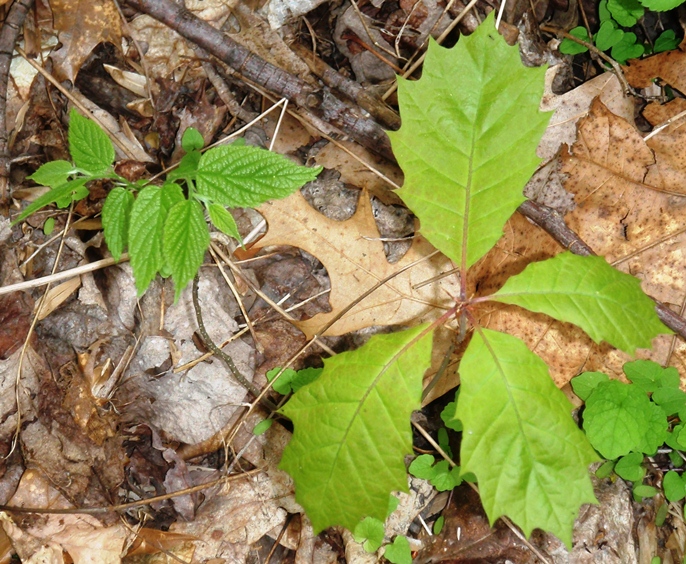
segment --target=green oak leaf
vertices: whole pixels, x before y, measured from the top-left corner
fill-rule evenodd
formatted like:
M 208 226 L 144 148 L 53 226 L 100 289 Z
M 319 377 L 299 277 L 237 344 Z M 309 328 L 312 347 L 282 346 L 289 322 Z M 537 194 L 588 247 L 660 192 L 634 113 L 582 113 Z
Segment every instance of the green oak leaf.
M 109 249 L 115 260 L 119 260 L 128 242 L 128 234 L 131 210 L 134 203 L 134 195 L 128 190 L 121 187 L 115 187 L 108 195 L 102 209 L 102 222 L 106 241 Z
M 294 422 L 294 436 L 284 452 L 280 467 L 294 478 L 296 499 L 305 509 L 316 533 L 332 525 L 341 525 L 353 531 L 361 518 L 368 516 L 385 520 L 390 491 L 407 491 L 407 474 L 403 458 L 412 452 L 411 412 L 420 407 L 423 374 L 430 367 L 432 336 L 425 324 L 402 332 L 375 336 L 362 348 L 324 360 L 324 371 L 318 379 L 299 390 L 281 411 Z
M 196 178 L 198 194 L 227 207 L 255 207 L 269 200 L 284 198 L 308 182 L 314 180 L 322 169 L 321 167 L 310 168 L 298 165 L 281 155 L 252 146 L 237 146 L 235 144 L 222 146 L 209 150 L 200 157 Z
M 646 8 L 652 11 L 658 12 L 670 10 L 675 8 L 679 6 L 684 3 L 684 0 L 639 0 L 642 5 Z
M 645 447 L 651 447 L 658 440 L 661 445 L 667 438 L 667 419 L 661 409 L 649 400 L 645 392 L 638 387 L 615 381 L 609 381 L 598 384 L 586 401 L 586 405 L 583 415 L 583 427 L 590 442 L 601 455 L 608 459 L 614 459 L 635 450 L 641 450 Z
M 73 108 L 70 113 L 70 119 L 68 137 L 70 154 L 76 166 L 93 175 L 98 175 L 108 172 L 115 158 L 115 153 L 113 145 L 106 133 L 93 121 L 82 116 Z
M 44 186 L 57 187 L 67 182 L 69 176 L 74 174 L 78 171 L 72 163 L 64 160 L 57 160 L 45 163 L 28 178 L 39 184 Z
M 173 205 L 169 211 L 164 225 L 162 249 L 165 263 L 170 269 L 175 288 L 175 301 L 177 301 L 182 291 L 190 281 L 194 278 L 203 262 L 205 252 L 209 246 L 210 238 L 208 227 L 205 220 L 201 204 L 194 200 L 184 200 Z
M 638 19 L 642 17 L 644 12 L 644 8 L 638 0 L 608 0 L 607 8 L 616 22 L 625 27 L 632 27 L 637 23 Z
M 65 183 L 52 189 L 38 198 L 23 210 L 12 223 L 13 225 L 21 221 L 36 211 L 52 203 L 60 203 L 66 201 L 68 206 L 71 202 L 75 195 L 83 194 L 82 189 L 85 189 L 83 185 L 91 179 L 87 177 L 79 177 Z M 86 195 L 89 193 L 86 188 Z
M 461 448 L 461 463 L 463 472 L 472 472 L 478 479 L 481 501 L 491 523 L 506 513 L 528 536 L 535 527 L 551 531 L 570 547 L 573 524 L 581 504 L 596 502 L 588 472 L 588 465 L 599 458 L 571 417 L 572 405 L 552 381 L 545 363 L 520 340 L 510 335 L 486 329 L 479 329 L 474 334 L 464 354 L 460 367 L 461 386 L 456 415 L 464 426 Z
M 180 186 L 168 182 L 163 188 L 158 186 L 149 186 L 140 191 L 132 207 L 130 218 L 129 237 L 128 244 L 131 264 L 133 271 L 139 296 L 143 294 L 160 269 L 165 265 L 162 250 L 162 241 L 164 226 L 169 210 L 175 204 L 184 200 Z
M 679 389 L 680 383 L 680 377 L 676 368 L 672 367 L 663 367 L 659 364 L 650 360 L 637 360 L 623 364 L 623 370 L 628 379 L 646 392 L 653 392 L 660 388 L 668 388 Z
M 420 80 L 412 82 L 399 78 L 398 95 L 403 126 L 396 132 L 389 132 L 394 153 L 405 175 L 405 185 L 397 192 L 420 220 L 422 234 L 437 248 L 465 270 L 490 250 L 502 235 L 504 224 L 523 201 L 522 189 L 539 164 L 536 148 L 552 114 L 538 112 L 543 91 L 545 67 L 527 68 L 521 63 L 518 46 L 510 47 L 494 28 L 494 17 L 492 12 L 473 34 L 460 40 L 453 49 L 445 49 L 431 39 Z
M 636 348 L 650 348 L 652 339 L 660 333 L 672 333 L 659 319 L 655 311 L 655 303 L 642 292 L 639 280 L 608 265 L 602 257 L 592 256 L 582 257 L 569 252 L 563 252 L 548 260 L 529 264 L 523 272 L 510 278 L 500 290 L 490 297 L 497 301 L 520 306 L 534 312 L 544 313 L 558 320 L 573 323 L 581 328 L 597 343 L 604 341 L 632 355 Z
M 210 218 L 214 226 L 218 228 L 222 232 L 240 242 L 243 241 L 238 230 L 235 220 L 231 214 L 227 211 L 225 207 L 219 204 L 211 203 L 208 208 Z

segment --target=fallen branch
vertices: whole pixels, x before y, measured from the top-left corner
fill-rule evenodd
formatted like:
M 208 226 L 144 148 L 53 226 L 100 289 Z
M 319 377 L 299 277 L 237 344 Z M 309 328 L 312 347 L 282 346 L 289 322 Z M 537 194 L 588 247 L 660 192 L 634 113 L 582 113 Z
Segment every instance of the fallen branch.
M 364 116 L 363 111 L 341 101 L 327 88 L 318 90 L 301 79 L 269 63 L 236 42 L 230 37 L 193 14 L 182 5 L 168 0 L 123 0 L 127 5 L 149 15 L 172 29 L 188 40 L 194 43 L 229 66 L 245 80 L 252 82 L 310 112 L 327 122 L 333 125 L 365 147 L 393 161 L 390 142 L 383 128 L 371 118 Z

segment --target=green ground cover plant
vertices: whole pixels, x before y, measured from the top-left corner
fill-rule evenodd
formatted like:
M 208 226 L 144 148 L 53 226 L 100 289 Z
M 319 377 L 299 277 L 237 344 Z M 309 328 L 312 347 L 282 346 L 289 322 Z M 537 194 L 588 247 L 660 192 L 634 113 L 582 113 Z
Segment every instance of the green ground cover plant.
M 665 30 L 658 36 L 653 45 L 640 42 L 635 34 L 627 29 L 636 25 L 640 18 L 644 16 L 646 9 L 657 12 L 670 10 L 682 4 L 684 0 L 602 0 L 598 5 L 598 11 L 600 26 L 597 32 L 591 38 L 586 27 L 578 26 L 569 31 L 570 35 L 588 43 L 592 43 L 601 51 L 609 52 L 610 56 L 620 64 L 624 64 L 630 59 L 638 58 L 644 55 L 662 52 L 675 49 L 680 43 L 673 30 Z M 567 38 L 560 43 L 559 49 L 561 53 L 573 55 L 588 51 L 587 47 Z

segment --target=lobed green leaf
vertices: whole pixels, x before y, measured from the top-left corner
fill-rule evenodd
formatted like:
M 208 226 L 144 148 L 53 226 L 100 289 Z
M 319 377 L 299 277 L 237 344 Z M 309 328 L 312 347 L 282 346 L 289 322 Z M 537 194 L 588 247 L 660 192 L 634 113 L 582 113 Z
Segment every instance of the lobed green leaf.
M 310 168 L 298 165 L 284 157 L 266 150 L 250 146 L 225 145 L 210 150 L 203 154 L 200 160 L 196 177 L 198 194 L 207 198 L 214 202 L 230 207 L 255 207 L 269 200 L 284 198 L 308 182 L 314 180 L 322 167 Z
M 397 193 L 420 219 L 422 233 L 435 247 L 466 269 L 491 249 L 501 236 L 504 224 L 523 201 L 522 189 L 539 164 L 536 148 L 552 114 L 538 112 L 543 89 L 545 68 L 527 68 L 521 63 L 518 46 L 510 47 L 494 28 L 494 17 L 491 13 L 472 35 L 462 38 L 453 49 L 444 49 L 431 39 L 420 80 L 412 82 L 399 78 L 398 93 L 402 122 L 399 132 L 389 132 L 394 152 L 405 175 L 405 184 Z
M 164 226 L 163 241 L 163 254 L 165 263 L 169 266 L 175 287 L 175 301 L 179 299 L 180 294 L 189 282 L 194 278 L 203 262 L 205 252 L 209 246 L 210 240 L 209 231 L 204 216 L 201 204 L 194 200 L 184 200 L 174 205 L 170 209 Z
M 642 292 L 639 280 L 608 265 L 602 257 L 593 256 L 583 257 L 565 251 L 548 260 L 531 264 L 521 273 L 508 279 L 504 286 L 492 296 L 494 300 L 519 306 L 535 312 L 544 313 L 558 320 L 577 324 L 597 343 L 603 340 L 631 355 L 639 347 L 651 347 L 651 340 L 659 334 L 672 333 L 659 319 L 655 311 L 655 303 Z
M 280 467 L 291 475 L 295 481 L 296 499 L 305 509 L 316 533 L 332 525 L 341 525 L 352 531 L 365 515 L 385 520 L 390 491 L 407 491 L 407 475 L 403 457 L 412 452 L 412 434 L 409 421 L 412 411 L 420 407 L 422 375 L 430 365 L 432 336 L 430 332 L 423 336 L 426 324 L 397 333 L 373 336 L 365 347 L 325 360 L 324 371 L 317 380 L 298 391 L 281 411 L 293 421 L 295 429 L 292 440 L 285 450 Z
M 72 109 L 70 113 L 70 119 L 68 135 L 70 153 L 77 167 L 93 175 L 99 175 L 109 171 L 115 157 L 115 152 L 112 143 L 106 133 L 96 124 L 91 120 L 80 115 L 77 110 Z
M 462 421 L 464 429 L 461 450 L 462 472 L 471 472 L 477 476 L 482 503 L 491 523 L 506 513 L 528 536 L 534 528 L 541 528 L 554 533 L 569 546 L 571 542 L 572 527 L 580 505 L 596 502 L 587 469 L 589 464 L 599 458 L 571 417 L 572 405 L 550 379 L 546 364 L 521 341 L 513 336 L 481 328 L 472 337 L 460 365 L 461 386 L 456 415 Z
M 134 203 L 134 195 L 128 190 L 121 187 L 115 187 L 108 195 L 102 209 L 102 222 L 106 241 L 109 249 L 115 260 L 119 260 L 128 242 L 128 235 L 131 210 Z

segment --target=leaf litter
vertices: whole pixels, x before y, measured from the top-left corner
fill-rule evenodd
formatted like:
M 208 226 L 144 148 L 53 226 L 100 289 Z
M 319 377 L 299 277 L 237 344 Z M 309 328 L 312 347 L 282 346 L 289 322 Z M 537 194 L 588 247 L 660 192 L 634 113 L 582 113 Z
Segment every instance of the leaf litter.
M 638 274 L 652 283 L 648 288 L 644 283 L 644 289 L 670 304 L 680 305 L 684 300 L 682 282 L 678 269 L 679 228 L 678 211 L 679 193 L 667 195 L 656 207 L 642 214 L 646 199 L 639 191 L 645 184 L 666 190 L 675 189 L 677 183 L 665 179 L 665 165 L 677 145 L 673 143 L 669 149 L 663 149 L 663 161 L 658 158 L 660 151 L 657 143 L 678 135 L 678 128 L 656 136 L 652 144 L 648 141 L 648 152 L 637 140 L 631 141 L 637 136 L 630 121 L 614 117 L 596 103 L 587 118 L 582 119 L 579 131 L 586 132 L 585 127 L 590 129 L 592 133 L 581 135 L 562 160 L 562 172 L 569 175 L 566 184 L 567 189 L 576 194 L 587 194 L 588 203 L 580 205 L 567 216 L 568 221 L 574 222 L 585 241 L 594 241 L 598 246 L 592 245 L 599 254 L 611 255 L 633 274 Z M 193 318 L 187 298 L 185 302 L 186 314 L 185 320 L 167 324 L 167 319 L 174 319 L 175 309 L 168 303 L 172 289 L 158 284 L 150 291 L 158 300 L 143 300 L 144 312 L 135 314 L 138 323 L 149 331 L 131 363 L 139 368 L 130 369 L 129 376 L 137 370 L 141 373 L 148 372 L 145 378 L 158 391 L 153 394 L 150 388 L 144 390 L 141 399 L 152 402 L 148 414 L 140 418 L 163 432 L 165 441 L 198 442 L 207 438 L 229 424 L 225 415 L 220 415 L 218 420 L 212 418 L 229 403 L 240 406 L 241 399 L 217 394 L 210 403 L 193 404 L 203 396 L 216 394 L 216 388 L 209 386 L 203 389 L 189 371 L 170 383 L 169 367 L 182 365 L 187 360 L 200 356 L 201 352 L 192 344 Z M 362 193 L 356 216 L 337 226 L 315 215 L 316 219 L 325 225 L 321 227 L 325 234 L 320 241 L 334 241 L 330 251 L 325 253 L 315 245 L 308 251 L 313 229 L 308 233 L 300 224 L 306 223 L 313 212 L 299 201 L 289 209 L 293 213 L 288 220 L 298 228 L 294 231 L 285 233 L 288 228 L 282 220 L 289 208 L 273 213 L 269 222 L 269 212 L 264 213 L 270 225 L 267 238 L 259 244 L 289 244 L 302 248 L 323 262 L 330 276 L 332 289 L 330 302 L 333 310 L 327 316 L 328 321 L 347 304 L 343 296 L 356 298 L 362 292 L 343 294 L 351 273 L 361 270 L 373 273 L 370 278 L 354 277 L 359 288 L 365 288 L 419 258 L 425 258 L 429 252 L 418 236 L 409 253 L 393 266 L 387 266 L 378 231 L 374 224 L 367 194 Z M 436 314 L 429 311 L 429 304 L 445 307 L 456 290 L 456 283 L 454 277 L 445 277 L 435 286 L 428 285 L 418 289 L 413 286 L 448 271 L 450 266 L 445 259 L 437 259 L 433 262 L 428 260 L 407 272 L 408 281 L 400 280 L 404 285 L 399 292 L 396 286 L 390 296 L 380 300 L 375 293 L 369 298 L 376 311 L 365 318 L 366 312 L 357 312 L 348 320 L 348 316 L 341 318 L 340 327 L 346 327 L 340 334 L 371 324 L 404 324 L 407 320 L 428 318 Z M 231 497 L 231 487 L 226 487 L 214 498 L 230 510 L 232 505 L 245 508 L 245 515 L 238 520 L 235 531 L 227 531 L 223 538 L 228 542 L 228 546 L 208 550 L 207 557 L 217 557 L 223 549 L 226 556 L 232 555 L 238 559 L 246 556 L 244 548 L 249 542 L 256 542 L 264 532 L 271 531 L 273 537 L 278 536 L 277 526 L 285 520 L 283 511 L 269 504 L 271 494 L 269 482 L 262 490 L 263 482 L 246 477 L 246 486 Z M 595 362 L 613 374 L 621 373 L 622 357 L 608 347 L 601 347 L 598 352 L 590 353 L 594 346 L 567 325 L 559 324 L 552 325 L 535 314 L 530 314 L 522 320 L 520 315 L 520 322 L 515 331 L 526 335 L 529 341 L 538 343 L 537 353 L 547 343 L 550 348 L 559 351 L 565 347 L 565 354 L 577 347 L 579 351 L 576 362 L 565 365 L 552 355 L 550 364 L 553 368 L 556 384 L 561 385 L 583 366 L 585 370 Z M 524 257 L 552 255 L 559 251 L 557 246 L 519 216 L 515 216 L 505 229 L 505 238 L 499 244 L 499 249 L 474 267 L 485 270 L 490 266 L 498 273 L 504 265 L 516 271 L 528 261 Z M 130 273 L 122 279 L 110 276 L 95 282 L 93 290 L 101 295 L 95 302 L 77 304 L 75 315 L 82 309 L 92 321 L 74 334 L 71 339 L 63 339 L 64 343 L 76 342 L 92 344 L 99 338 L 108 336 L 109 327 L 117 323 L 114 318 L 118 308 L 117 293 L 123 296 L 133 288 Z M 641 164 L 628 172 L 621 164 L 620 156 L 614 163 L 600 159 L 604 148 L 615 146 L 620 154 L 643 154 Z M 604 185 L 590 175 L 580 180 L 576 176 L 583 169 L 578 163 L 587 151 L 589 161 L 607 174 L 609 178 Z M 351 260 L 347 270 L 336 270 L 349 259 L 341 259 L 342 254 L 360 248 L 369 254 L 368 265 L 360 265 L 355 259 Z M 607 215 L 596 218 L 598 222 L 589 222 L 586 215 L 594 209 L 591 205 L 603 190 L 607 190 L 604 202 L 609 202 L 602 208 Z M 218 313 L 213 303 L 202 309 L 209 318 L 214 314 L 225 322 L 238 316 L 235 305 Z M 301 327 L 309 328 L 306 333 L 315 335 L 316 329 L 324 326 L 324 318 L 322 314 L 300 322 Z M 648 266 L 664 264 L 665 249 L 672 249 L 671 259 L 674 266 L 672 271 L 658 273 Z M 214 530 L 210 528 L 202 529 L 203 517 L 212 520 L 212 511 L 206 514 L 198 513 L 199 538 L 210 538 Z M 85 393 L 85 413 L 100 413 L 97 397 Z M 193 411 L 202 411 L 212 422 L 209 429 L 203 421 L 187 420 L 185 415 Z M 346 180 L 354 179 L 359 181 L 358 186 L 362 185 L 362 177 L 370 177 L 369 172 L 362 170 L 354 170 L 358 163 L 351 161 L 353 171 Z M 625 186 L 619 187 L 617 182 L 628 179 L 632 183 L 637 183 L 636 194 L 626 195 Z M 214 336 L 219 343 L 238 329 L 233 323 L 226 332 L 217 331 Z M 242 529 L 241 518 L 250 516 L 257 523 L 254 530 Z M 485 323 L 486 327 L 496 328 L 499 312 L 489 311 L 486 315 L 491 321 Z M 216 358 L 208 367 L 208 382 L 220 367 Z M 112 348 L 110 359 L 116 363 L 123 357 L 120 349 Z M 87 417 L 76 416 L 75 422 L 84 422 L 85 435 L 90 438 Z M 83 557 L 69 551 L 69 540 L 61 543 L 75 561 Z M 211 295 L 223 292 L 217 284 L 206 286 Z M 134 403 L 129 414 L 133 415 L 145 411 L 139 404 Z M 186 434 L 174 428 L 173 422 L 187 425 Z M 678 341 L 673 353 L 678 360 L 683 357 Z M 168 392 L 177 390 L 180 403 L 168 397 Z M 412 304 L 408 311 L 398 313 L 400 304 Z M 67 405 L 79 406 L 75 398 L 65 398 Z M 162 412 L 167 416 L 167 423 L 153 417 Z M 30 498 L 26 505 L 35 505 L 41 502 L 36 498 Z M 181 333 L 177 333 L 177 323 L 188 326 Z M 668 217 L 656 221 L 656 210 Z M 493 284 L 493 290 L 497 286 L 490 275 L 483 278 Z M 664 345 L 658 354 L 666 355 L 668 344 Z M 425 268 L 421 275 L 414 277 L 423 263 Z M 654 243 L 662 238 L 670 239 L 670 243 Z M 28 404 L 22 412 L 30 416 L 31 410 Z M 243 298 L 248 301 L 256 299 L 248 293 Z M 332 334 L 337 334 L 339 323 L 332 327 Z M 337 154 L 334 158 L 334 164 L 344 158 Z M 184 525 L 179 522 L 174 527 L 184 531 Z M 622 131 L 613 138 L 612 128 Z M 58 358 L 66 358 L 67 352 L 63 350 Z M 683 361 L 677 366 L 684 375 Z M 132 339 L 123 338 L 130 345 L 135 345 Z M 662 228 L 663 235 L 656 235 L 657 228 Z M 651 254 L 653 246 L 662 251 Z M 199 396 L 188 396 L 194 391 L 199 391 Z M 298 511 L 294 506 L 289 506 L 288 511 Z M 31 475 L 30 470 L 24 475 L 28 480 Z M 602 140 L 606 134 L 612 142 Z M 23 382 L 25 386 L 30 385 L 30 379 Z M 242 447 L 238 442 L 235 446 L 239 451 Z M 161 329 L 159 324 L 163 319 L 165 324 Z M 279 231 L 272 231 L 275 223 Z M 125 382 L 124 391 L 131 382 Z M 75 69 L 80 65 L 76 58 Z M 585 147 L 580 140 L 590 144 Z M 394 312 L 395 317 L 389 316 L 389 312 Z M 183 402 L 190 397 L 192 402 Z M 28 434 L 25 440 L 30 444 Z M 13 529 L 18 537 L 20 532 Z M 651 161 L 651 148 L 654 156 Z M 158 403 L 167 400 L 168 404 Z M 248 436 L 244 441 L 251 441 Z M 327 258 L 327 254 L 335 257 Z

